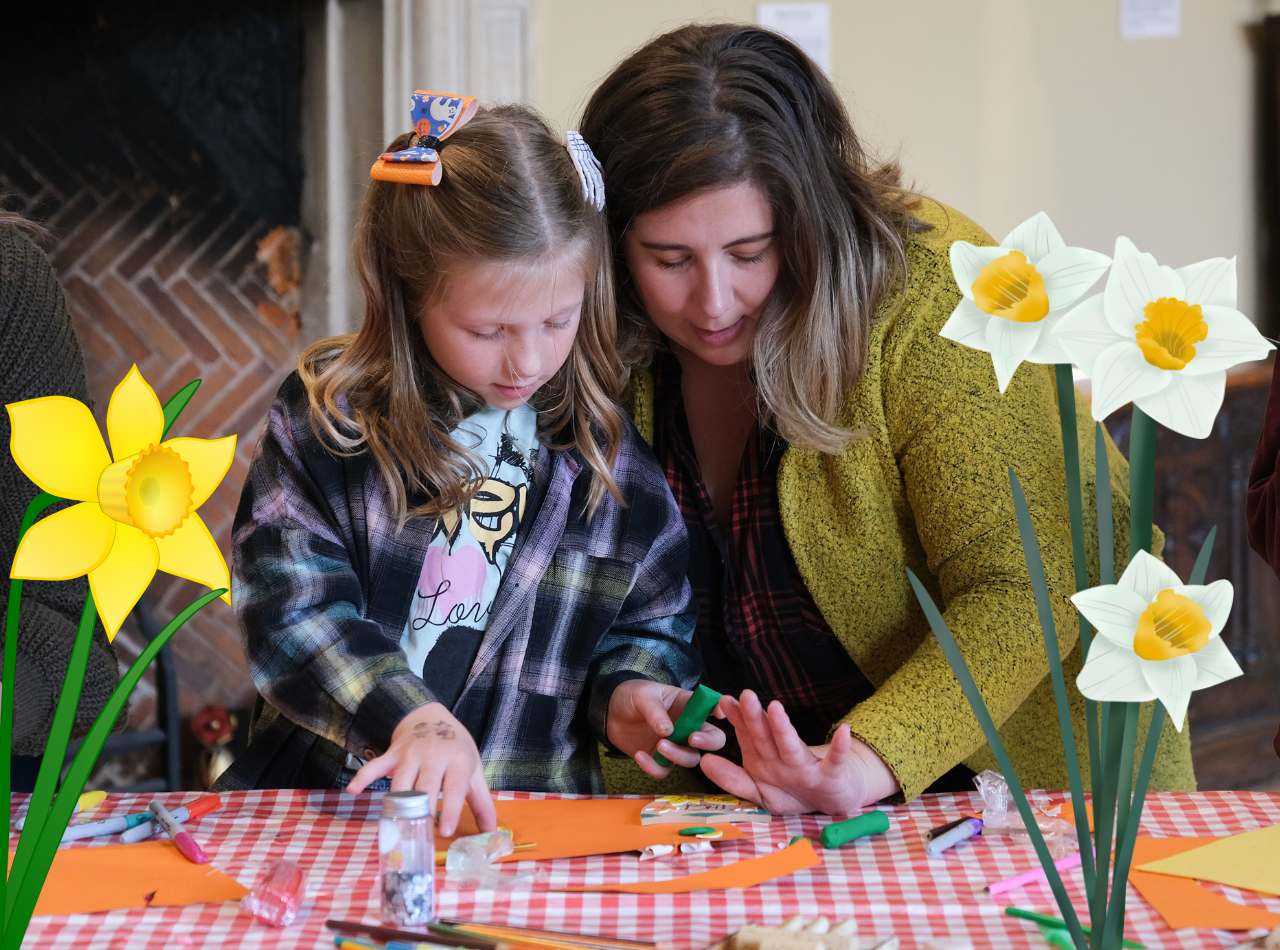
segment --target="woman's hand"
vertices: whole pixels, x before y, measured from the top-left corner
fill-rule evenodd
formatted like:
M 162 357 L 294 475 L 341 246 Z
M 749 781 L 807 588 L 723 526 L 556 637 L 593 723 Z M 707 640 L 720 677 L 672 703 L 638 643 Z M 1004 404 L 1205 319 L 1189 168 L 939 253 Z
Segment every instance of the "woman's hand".
M 664 738 L 674 730 L 672 719 L 678 717 L 692 692 L 644 679 L 626 680 L 615 688 L 610 700 L 606 727 L 609 740 L 614 746 L 634 759 L 644 772 L 656 778 L 666 777 L 671 771 L 670 767 L 660 766 L 651 756 L 655 750 L 661 753 L 672 763 L 690 768 L 698 764 L 701 756 L 697 750 L 710 751 L 723 747 L 726 738 L 721 730 L 707 723 L 690 737 L 688 746 L 679 746 Z
M 480 757 L 474 741 L 466 729 L 442 703 L 432 702 L 420 707 L 404 717 L 393 732 L 391 743 L 385 753 L 367 762 L 357 773 L 345 790 L 352 794 L 359 793 L 375 780 L 390 774 L 392 791 L 415 790 L 426 792 L 434 803 L 439 792 L 439 833 L 447 838 L 455 833 L 464 801 L 469 804 L 480 832 L 496 831 L 496 811 L 487 786 Z
M 852 738 L 848 725 L 840 725 L 828 746 L 810 747 L 801 741 L 781 704 L 775 701 L 764 711 L 754 692 L 743 691 L 740 702 L 726 695 L 718 706 L 734 726 L 742 752 L 743 768 L 715 755 L 702 757 L 701 767 L 710 779 L 733 795 L 759 803 L 771 813 L 781 815 L 815 812 L 832 815 L 850 814 L 895 792 L 899 785 L 884 762 L 865 744 Z

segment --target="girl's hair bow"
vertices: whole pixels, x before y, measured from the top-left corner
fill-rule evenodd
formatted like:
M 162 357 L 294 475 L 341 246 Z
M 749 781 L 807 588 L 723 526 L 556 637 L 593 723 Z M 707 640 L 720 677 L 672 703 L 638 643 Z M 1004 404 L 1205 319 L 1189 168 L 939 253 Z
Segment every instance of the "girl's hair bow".
M 371 179 L 410 184 L 436 185 L 441 181 L 442 171 L 440 152 L 446 139 L 474 116 L 480 105 L 475 97 L 417 90 L 411 96 L 411 118 L 414 129 L 407 148 L 398 151 L 382 153 L 370 170 Z

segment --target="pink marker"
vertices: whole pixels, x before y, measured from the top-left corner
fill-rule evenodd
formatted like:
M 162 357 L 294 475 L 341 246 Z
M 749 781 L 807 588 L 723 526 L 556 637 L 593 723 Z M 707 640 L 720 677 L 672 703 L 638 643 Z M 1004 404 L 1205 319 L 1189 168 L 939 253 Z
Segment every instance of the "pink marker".
M 993 883 L 986 888 L 987 892 L 992 896 L 1038 881 L 1047 880 L 1047 875 L 1043 867 L 1038 867 L 1032 870 L 1003 881 Z M 1079 866 L 1081 862 L 1081 856 L 1079 852 L 1057 861 L 1053 864 L 1058 871 L 1063 871 Z
M 173 816 L 170 812 L 157 802 L 152 802 L 149 806 L 149 810 L 165 830 L 183 856 L 193 863 L 198 864 L 209 863 L 209 859 L 194 839 Z

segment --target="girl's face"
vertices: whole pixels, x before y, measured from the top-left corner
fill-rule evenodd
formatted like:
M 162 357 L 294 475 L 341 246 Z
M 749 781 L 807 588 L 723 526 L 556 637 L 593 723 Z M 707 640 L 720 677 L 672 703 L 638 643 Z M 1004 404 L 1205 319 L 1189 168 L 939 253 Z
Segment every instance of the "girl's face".
M 624 238 L 624 251 L 642 301 L 653 324 L 679 349 L 715 366 L 734 365 L 749 359 L 760 315 L 779 274 L 779 257 L 772 211 L 766 195 L 756 185 L 746 182 L 696 195 L 639 216 Z
M 524 403 L 536 390 L 552 379 L 569 356 L 579 322 L 585 293 L 584 267 L 576 260 L 570 257 L 533 269 L 493 261 L 460 269 L 451 274 L 442 291 L 424 310 L 419 320 L 427 347 L 441 368 L 456 382 L 473 391 L 495 409 L 513 409 Z

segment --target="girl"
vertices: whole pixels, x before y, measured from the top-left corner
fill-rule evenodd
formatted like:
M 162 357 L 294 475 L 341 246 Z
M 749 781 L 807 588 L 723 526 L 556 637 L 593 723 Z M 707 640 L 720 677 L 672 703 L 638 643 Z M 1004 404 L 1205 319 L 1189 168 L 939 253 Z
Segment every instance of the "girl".
M 654 747 L 679 765 L 696 765 L 698 753 L 663 740 L 701 669 L 689 644 L 695 615 L 686 578 L 687 537 L 660 468 L 612 400 L 622 374 L 614 348 L 612 281 L 604 217 L 588 201 L 591 165 L 577 161 L 533 112 L 512 105 L 468 116 L 466 98 L 414 94 L 420 136 L 397 138 L 371 183 L 358 226 L 355 257 L 367 308 L 360 333 L 313 344 L 281 388 L 251 468 L 234 526 L 233 597 L 251 670 L 263 698 L 248 750 L 219 782 L 219 787 L 386 788 L 442 792 L 440 831 L 451 835 L 465 798 L 483 830 L 495 826 L 488 787 L 564 792 L 602 792 L 597 741 L 660 777 Z M 692 744 L 715 749 L 724 736 L 709 726 Z M 412 155 L 432 160 L 401 172 L 395 164 Z

